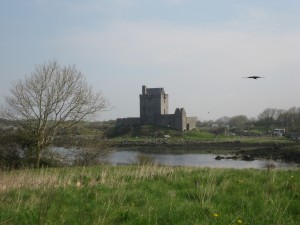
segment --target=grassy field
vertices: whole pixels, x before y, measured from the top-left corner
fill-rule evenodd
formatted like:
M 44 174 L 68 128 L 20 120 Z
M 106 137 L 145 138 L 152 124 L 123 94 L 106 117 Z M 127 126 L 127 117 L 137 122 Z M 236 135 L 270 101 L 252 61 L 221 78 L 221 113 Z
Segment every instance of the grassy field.
M 154 140 L 164 140 L 169 142 L 186 141 L 211 142 L 217 143 L 220 142 L 237 142 L 249 144 L 253 143 L 270 144 L 289 144 L 294 143 L 285 137 L 265 135 L 259 136 L 261 135 L 250 136 L 252 135 L 236 135 L 214 134 L 205 130 L 196 129 L 189 131 L 182 132 L 171 129 L 165 127 L 157 126 L 146 125 L 142 126 L 139 126 L 122 134 L 109 139 L 115 141 L 133 141 L 137 143 L 142 142 Z M 166 139 L 164 136 L 166 135 L 170 137 Z
M 276 143 L 280 144 L 281 143 L 285 144 L 288 143 L 292 143 L 287 138 L 278 136 L 230 136 L 222 134 L 223 135 L 215 135 L 209 132 L 196 130 L 197 131 L 193 131 L 185 132 L 182 137 L 186 140 L 201 140 L 205 141 L 222 142 L 234 142 L 238 141 L 242 143 L 263 143 L 261 144 L 268 143 Z
M 299 224 L 300 218 L 300 170 L 248 170 L 216 169 L 181 167 L 168 167 L 152 165 L 117 166 L 102 165 L 97 167 L 24 170 L 5 172 L 0 172 L 0 224 L 131 224 L 190 224 L 222 224 L 231 225 L 235 224 L 268 225 Z

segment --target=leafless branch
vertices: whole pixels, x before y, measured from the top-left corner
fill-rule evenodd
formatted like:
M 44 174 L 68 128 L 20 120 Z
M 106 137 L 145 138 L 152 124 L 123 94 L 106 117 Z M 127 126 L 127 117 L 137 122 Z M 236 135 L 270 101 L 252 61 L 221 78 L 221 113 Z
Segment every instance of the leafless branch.
M 50 145 L 55 137 L 58 129 L 67 126 L 71 126 L 83 120 L 93 118 L 98 114 L 108 109 L 109 105 L 109 101 L 103 96 L 101 92 L 94 93 L 91 86 L 88 85 L 82 73 L 77 69 L 75 65 L 61 66 L 55 61 L 36 66 L 34 71 L 31 75 L 26 77 L 25 80 L 21 80 L 13 84 L 10 96 L 5 97 L 5 105 L 1 107 L 1 115 L 5 118 L 15 120 L 26 124 L 33 134 L 37 142 L 37 159 L 39 157 L 44 148 Z

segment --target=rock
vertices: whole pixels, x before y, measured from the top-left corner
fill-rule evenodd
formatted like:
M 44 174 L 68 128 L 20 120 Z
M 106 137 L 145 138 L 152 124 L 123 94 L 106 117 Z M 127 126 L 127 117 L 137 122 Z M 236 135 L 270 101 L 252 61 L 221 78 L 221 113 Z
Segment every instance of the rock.
M 226 157 L 226 159 L 238 160 L 237 159 L 239 158 L 236 156 L 229 156 L 231 157 Z
M 224 159 L 224 157 L 218 156 L 217 157 L 216 155 L 215 160 L 219 160 Z
M 249 161 L 253 161 L 254 159 L 254 157 L 250 155 L 243 155 L 242 158 L 242 160 Z

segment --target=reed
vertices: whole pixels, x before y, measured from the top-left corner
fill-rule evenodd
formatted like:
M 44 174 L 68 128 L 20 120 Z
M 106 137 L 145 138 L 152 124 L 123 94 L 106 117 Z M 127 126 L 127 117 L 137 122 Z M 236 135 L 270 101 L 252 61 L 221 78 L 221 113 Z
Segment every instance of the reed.
M 46 169 L 48 168 L 0 172 L 0 224 L 260 224 L 297 224 L 300 220 L 300 170 L 257 170 L 251 169 L 241 170 L 159 166 L 151 163 L 128 166 L 117 166 L 105 165 L 89 167 Z

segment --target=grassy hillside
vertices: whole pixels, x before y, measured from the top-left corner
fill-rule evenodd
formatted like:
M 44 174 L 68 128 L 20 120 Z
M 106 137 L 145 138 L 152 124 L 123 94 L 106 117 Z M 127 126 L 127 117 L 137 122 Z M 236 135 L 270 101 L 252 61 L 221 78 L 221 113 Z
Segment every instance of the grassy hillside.
M 24 170 L 0 173 L 0 224 L 119 224 L 206 224 L 249 224 L 253 225 L 272 224 L 298 224 L 300 220 L 300 170 L 289 171 L 267 170 L 243 170 L 221 169 L 165 167 L 152 165 L 118 166 L 101 165 L 96 167 L 29 170 Z

